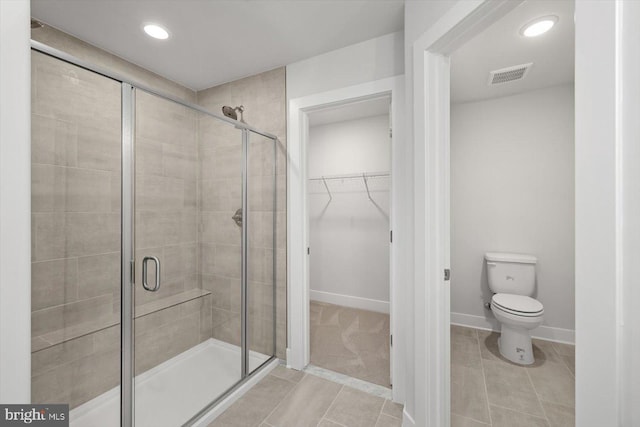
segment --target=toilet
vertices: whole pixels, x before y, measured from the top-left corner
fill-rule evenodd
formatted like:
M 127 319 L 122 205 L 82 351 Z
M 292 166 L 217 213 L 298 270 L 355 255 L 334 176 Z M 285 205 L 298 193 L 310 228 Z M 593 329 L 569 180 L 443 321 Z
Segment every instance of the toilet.
M 491 309 L 501 326 L 501 335 L 498 341 L 500 354 L 507 359 L 517 364 L 528 365 L 532 364 L 534 360 L 530 331 L 541 325 L 543 320 L 544 309 L 542 303 L 531 297 L 535 289 L 535 269 L 537 258 L 531 255 L 507 253 L 485 253 L 488 283 L 489 287 L 494 294 L 490 304 Z

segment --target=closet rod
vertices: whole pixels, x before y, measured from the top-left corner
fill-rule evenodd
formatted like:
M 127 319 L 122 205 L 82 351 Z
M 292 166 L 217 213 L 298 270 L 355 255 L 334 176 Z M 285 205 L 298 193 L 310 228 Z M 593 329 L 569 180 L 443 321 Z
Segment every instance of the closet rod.
M 350 179 L 359 179 L 365 176 L 368 178 L 373 177 L 386 177 L 390 176 L 390 172 L 377 172 L 373 173 L 362 173 L 352 174 L 336 175 L 324 176 L 313 178 L 309 178 L 309 181 L 323 181 L 327 180 Z

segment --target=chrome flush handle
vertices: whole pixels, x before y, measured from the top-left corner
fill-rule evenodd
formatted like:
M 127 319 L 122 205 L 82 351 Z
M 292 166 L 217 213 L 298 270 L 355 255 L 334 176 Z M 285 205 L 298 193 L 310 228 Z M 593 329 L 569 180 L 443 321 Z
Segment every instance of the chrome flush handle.
M 160 262 L 158 258 L 154 256 L 144 256 L 142 264 L 142 285 L 144 289 L 151 292 L 155 292 L 160 289 L 161 279 L 160 281 L 161 271 Z M 153 287 L 150 287 L 148 283 L 148 261 L 155 261 L 155 283 Z

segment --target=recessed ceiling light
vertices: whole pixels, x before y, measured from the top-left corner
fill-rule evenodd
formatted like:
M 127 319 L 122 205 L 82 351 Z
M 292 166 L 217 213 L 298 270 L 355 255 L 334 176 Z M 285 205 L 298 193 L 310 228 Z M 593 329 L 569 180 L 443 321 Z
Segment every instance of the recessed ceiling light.
M 144 31 L 150 36 L 157 39 L 161 39 L 163 40 L 168 38 L 169 37 L 169 33 L 163 28 L 155 24 L 148 24 L 144 26 Z
M 526 37 L 535 37 L 543 34 L 550 30 L 555 24 L 558 20 L 558 16 L 552 15 L 551 16 L 547 16 L 536 19 L 523 26 L 520 33 Z

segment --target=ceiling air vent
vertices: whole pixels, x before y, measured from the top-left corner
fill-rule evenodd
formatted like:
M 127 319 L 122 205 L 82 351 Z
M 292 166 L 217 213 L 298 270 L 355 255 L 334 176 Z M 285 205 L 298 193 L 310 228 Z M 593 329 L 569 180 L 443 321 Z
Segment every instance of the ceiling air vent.
M 523 64 L 492 71 L 490 73 L 488 83 L 490 85 L 495 85 L 522 79 L 524 78 L 533 64 L 534 63 L 526 63 L 528 64 Z

